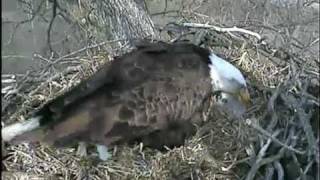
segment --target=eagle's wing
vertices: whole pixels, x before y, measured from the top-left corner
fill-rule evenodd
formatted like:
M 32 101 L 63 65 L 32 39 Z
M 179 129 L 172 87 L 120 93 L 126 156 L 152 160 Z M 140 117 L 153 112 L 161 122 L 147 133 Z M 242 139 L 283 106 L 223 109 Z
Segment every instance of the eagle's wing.
M 190 119 L 201 107 L 203 101 L 210 92 L 211 88 L 207 63 L 208 52 L 201 48 L 188 44 L 169 45 L 164 43 L 155 45 L 147 44 L 113 61 L 110 66 L 106 67 L 71 91 L 44 106 L 36 115 L 43 117 L 40 123 L 42 128 L 29 132 L 17 137 L 16 140 L 40 140 L 62 145 L 66 144 L 73 140 L 85 141 L 107 145 L 119 142 L 129 142 L 137 140 L 152 144 L 156 140 L 163 140 L 163 144 L 170 144 L 167 139 L 174 138 L 178 141 L 184 137 L 177 137 L 177 133 L 182 130 L 182 136 L 192 131 Z

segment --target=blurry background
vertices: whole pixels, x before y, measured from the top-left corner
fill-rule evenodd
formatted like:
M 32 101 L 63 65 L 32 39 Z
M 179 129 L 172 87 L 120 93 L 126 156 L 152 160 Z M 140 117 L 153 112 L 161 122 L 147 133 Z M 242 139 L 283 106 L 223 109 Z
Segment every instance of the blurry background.
M 167 23 L 183 21 L 183 16 L 193 16 L 194 20 L 202 22 L 230 27 L 234 26 L 241 27 L 253 30 L 267 37 L 267 41 L 276 47 L 285 48 L 304 56 L 319 59 L 319 1 L 295 0 L 239 0 L 235 1 L 231 0 L 147 0 L 146 6 L 156 28 L 163 28 Z M 2 0 L 2 72 L 3 74 L 20 73 L 25 73 L 28 69 L 37 67 L 39 60 L 34 58 L 35 53 L 42 55 L 47 58 L 51 57 L 47 41 L 48 28 L 52 14 L 52 3 L 50 1 L 38 0 Z M 61 55 L 71 52 L 85 46 L 89 36 L 85 35 L 82 29 L 69 22 L 61 16 L 57 17 L 52 25 L 51 34 L 51 45 L 54 50 Z M 82 37 L 87 36 L 87 39 Z

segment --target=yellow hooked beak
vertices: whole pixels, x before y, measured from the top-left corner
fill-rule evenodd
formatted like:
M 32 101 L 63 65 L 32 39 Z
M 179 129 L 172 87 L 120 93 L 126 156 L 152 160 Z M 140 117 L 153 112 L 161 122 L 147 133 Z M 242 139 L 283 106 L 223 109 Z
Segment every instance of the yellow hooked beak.
M 249 92 L 247 88 L 242 88 L 239 92 L 238 97 L 240 102 L 244 104 L 246 107 L 247 108 L 249 108 L 251 105 L 251 100 Z

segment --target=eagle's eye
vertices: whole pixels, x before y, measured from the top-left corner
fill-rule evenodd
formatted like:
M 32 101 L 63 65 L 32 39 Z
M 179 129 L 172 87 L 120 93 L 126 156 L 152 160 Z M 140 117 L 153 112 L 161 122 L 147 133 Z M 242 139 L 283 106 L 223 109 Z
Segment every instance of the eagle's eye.
M 217 90 L 212 93 L 214 98 L 217 100 L 222 99 L 222 94 L 221 96 L 222 92 L 221 90 Z
M 221 100 L 223 104 L 224 102 L 224 104 L 228 103 L 228 100 L 226 98 L 222 98 Z

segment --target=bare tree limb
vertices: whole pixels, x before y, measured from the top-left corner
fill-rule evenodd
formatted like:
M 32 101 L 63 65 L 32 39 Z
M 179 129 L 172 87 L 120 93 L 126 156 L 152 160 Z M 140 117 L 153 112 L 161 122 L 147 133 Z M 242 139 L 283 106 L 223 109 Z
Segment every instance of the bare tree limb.
M 279 161 L 278 159 L 277 161 L 273 162 L 273 164 L 277 172 L 278 180 L 283 180 L 284 178 L 284 170 L 280 162 Z
M 260 150 L 256 158 L 256 159 L 255 163 L 251 166 L 251 168 L 246 177 L 246 180 L 253 180 L 259 168 L 264 164 L 266 164 L 266 160 L 264 158 L 265 154 L 266 156 L 266 151 L 267 151 L 272 141 L 272 140 L 270 137 Z M 276 137 L 280 132 L 279 130 L 272 135 L 272 137 Z
M 197 28 L 205 28 L 214 30 L 220 32 L 225 32 L 229 33 L 234 32 L 238 32 L 246 34 L 248 34 L 255 37 L 259 40 L 263 39 L 262 38 L 261 35 L 255 32 L 241 28 L 239 28 L 235 26 L 231 28 L 224 28 L 212 25 L 207 24 L 191 23 L 183 23 L 182 25 L 186 27 Z
M 282 146 L 286 149 L 294 152 L 298 154 L 305 154 L 305 151 L 298 150 L 282 142 L 274 137 L 268 132 L 261 127 L 257 125 L 254 123 L 252 122 L 255 120 L 247 119 L 246 122 L 246 124 L 250 126 L 262 134 L 266 137 L 270 138 L 276 143 Z
M 274 168 L 272 164 L 268 164 L 266 168 L 266 171 L 264 180 L 273 180 L 273 177 L 275 169 Z

